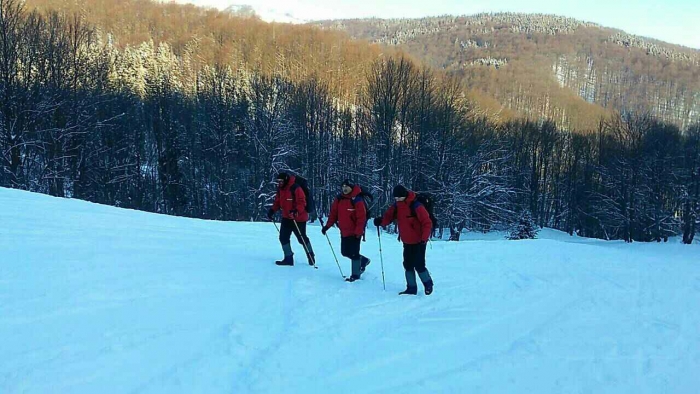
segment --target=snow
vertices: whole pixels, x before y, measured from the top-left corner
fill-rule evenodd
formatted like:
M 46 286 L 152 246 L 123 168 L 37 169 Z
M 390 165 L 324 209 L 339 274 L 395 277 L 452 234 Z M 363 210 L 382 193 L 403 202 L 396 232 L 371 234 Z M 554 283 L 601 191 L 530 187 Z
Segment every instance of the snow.
M 267 7 L 259 6 L 255 7 L 247 5 L 232 5 L 224 10 L 235 14 L 236 13 L 243 9 L 253 10 L 256 15 L 262 20 L 266 22 L 286 23 L 293 24 L 301 24 L 308 23 L 309 20 L 302 19 L 295 16 L 296 11 L 292 8 L 286 7 L 280 9 L 272 7 Z
M 262 0 L 244 1 L 241 3 L 231 2 L 223 0 L 174 0 L 178 4 L 192 4 L 197 6 L 210 7 L 216 8 L 223 11 L 238 14 L 242 11 L 245 14 L 252 10 L 260 19 L 266 22 L 270 22 L 294 24 L 303 24 L 308 23 L 312 20 L 316 20 L 329 19 L 326 16 L 335 14 L 332 7 L 329 7 L 323 3 L 309 2 L 302 0 Z M 160 0 L 164 2 L 169 2 L 173 0 Z M 298 17 L 301 15 L 305 16 L 304 18 Z
M 502 236 L 469 234 L 462 243 L 435 241 L 428 250 L 428 266 L 436 283 L 434 295 L 397 296 L 404 286 L 400 244 L 389 233 L 382 237 L 387 291 L 383 291 L 377 237 L 371 231 L 362 250 L 372 261 L 361 281 L 347 283 L 342 280 L 325 237 L 312 225 L 309 233 L 318 255 L 318 271 L 298 259 L 295 267 L 277 267 L 272 262 L 281 256 L 275 228 L 269 223 L 216 222 L 163 216 L 0 188 L 0 393 L 346 393 L 695 393 L 700 384 L 700 247 L 682 245 L 676 240 L 663 244 L 630 244 L 576 238 L 545 228 L 537 241 L 505 241 Z M 339 256 L 339 234 L 334 228 L 328 234 Z M 342 258 L 341 266 L 348 275 L 350 262 Z M 304 253 L 295 242 L 297 257 Z

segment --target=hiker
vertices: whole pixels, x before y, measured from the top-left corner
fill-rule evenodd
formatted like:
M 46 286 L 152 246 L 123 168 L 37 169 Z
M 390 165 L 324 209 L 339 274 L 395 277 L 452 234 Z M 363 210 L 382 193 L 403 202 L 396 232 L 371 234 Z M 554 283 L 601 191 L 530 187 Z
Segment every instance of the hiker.
M 341 193 L 333 201 L 328 219 L 328 221 L 321 231 L 323 236 L 336 222 L 341 234 L 341 254 L 351 260 L 352 274 L 345 281 L 352 282 L 360 278 L 365 269 L 370 263 L 370 259 L 360 254 L 361 241 L 364 234 L 367 221 L 367 207 L 364 199 L 364 195 L 361 187 L 346 179 L 341 184 Z
M 418 201 L 415 192 L 407 190 L 403 185 L 397 185 L 392 192 L 396 202 L 390 206 L 382 217 L 374 218 L 374 225 L 385 227 L 397 219 L 398 223 L 399 238 L 403 243 L 403 263 L 407 285 L 406 289 L 398 294 L 403 295 L 417 295 L 416 271 L 422 282 L 427 296 L 433 292 L 433 281 L 427 269 L 425 260 L 426 246 L 432 232 L 432 221 L 428 211 L 424 205 Z
M 293 253 L 290 243 L 291 234 L 294 233 L 298 241 L 304 247 L 307 257 L 309 265 L 315 266 L 315 256 L 309 239 L 306 234 L 306 225 L 310 215 L 307 211 L 307 198 L 301 186 L 297 184 L 297 177 L 281 171 L 276 178 L 277 188 L 273 206 L 268 211 L 267 217 L 271 220 L 276 211 L 281 209 L 282 213 L 282 218 L 280 228 L 279 238 L 284 254 L 283 260 L 274 262 L 281 266 L 294 266 Z

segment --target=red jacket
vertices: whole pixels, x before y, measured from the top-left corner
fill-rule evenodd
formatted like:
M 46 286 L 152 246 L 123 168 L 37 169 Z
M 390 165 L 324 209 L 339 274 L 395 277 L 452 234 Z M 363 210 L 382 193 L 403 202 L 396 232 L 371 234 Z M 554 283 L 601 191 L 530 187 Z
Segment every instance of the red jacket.
M 282 217 L 288 219 L 294 219 L 298 222 L 304 222 L 308 221 L 309 215 L 305 208 L 306 204 L 306 197 L 301 187 L 296 187 L 293 197 L 291 189 L 295 182 L 295 176 L 290 176 L 287 182 L 283 187 L 279 187 L 275 197 L 272 209 L 274 211 L 282 210 Z M 297 213 L 297 217 L 292 217 L 291 211 L 296 209 Z
M 366 207 L 363 199 L 357 197 L 361 192 L 361 188 L 355 185 L 350 194 L 346 195 L 342 194 L 332 202 L 330 214 L 326 225 L 329 229 L 333 224 L 337 223 L 342 237 L 359 236 L 364 234 L 367 217 Z
M 431 234 L 432 224 L 428 211 L 422 204 L 417 203 L 415 207 L 415 215 L 414 217 L 410 207 L 416 198 L 415 192 L 409 191 L 408 196 L 405 201 L 398 201 L 390 206 L 383 216 L 381 226 L 387 226 L 396 219 L 398 223 L 399 236 L 405 244 L 417 244 L 421 242 L 428 242 Z

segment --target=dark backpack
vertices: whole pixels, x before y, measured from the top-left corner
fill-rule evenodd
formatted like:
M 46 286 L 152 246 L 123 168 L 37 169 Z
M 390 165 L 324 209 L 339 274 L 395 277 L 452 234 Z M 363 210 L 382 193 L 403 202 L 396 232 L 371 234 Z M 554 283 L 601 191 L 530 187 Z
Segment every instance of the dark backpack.
M 432 223 L 432 230 L 435 231 L 438 225 L 438 221 L 434 214 L 434 199 L 431 194 L 423 193 L 417 193 L 416 198 L 410 207 L 413 216 L 416 216 L 416 209 L 419 204 L 423 205 L 426 209 L 428 213 Z
M 431 194 L 425 193 L 416 193 L 416 199 L 411 203 L 410 208 L 411 214 L 413 217 L 417 217 L 416 210 L 419 205 L 424 206 L 430 217 L 432 224 L 432 230 L 433 232 L 437 229 L 438 221 L 434 214 L 434 199 Z M 396 217 L 397 211 L 397 206 L 394 202 L 394 214 Z
M 366 220 L 363 224 L 363 228 L 366 228 L 366 225 L 369 220 L 371 216 L 370 204 L 374 198 L 372 194 L 363 186 L 360 186 L 361 191 L 355 198 L 351 199 L 351 203 L 354 209 L 356 202 L 363 201 L 365 206 L 366 212 Z M 342 194 L 338 194 L 337 199 L 340 201 Z M 365 235 L 363 231 L 363 239 L 365 239 Z
M 305 208 L 306 212 L 310 214 L 315 212 L 315 203 L 311 192 L 308 186 L 308 181 L 304 178 L 300 176 L 295 176 L 295 183 L 290 187 L 291 195 L 292 193 L 293 204 L 296 208 L 296 198 L 295 193 L 296 189 L 300 187 L 304 193 L 306 200 L 306 204 Z

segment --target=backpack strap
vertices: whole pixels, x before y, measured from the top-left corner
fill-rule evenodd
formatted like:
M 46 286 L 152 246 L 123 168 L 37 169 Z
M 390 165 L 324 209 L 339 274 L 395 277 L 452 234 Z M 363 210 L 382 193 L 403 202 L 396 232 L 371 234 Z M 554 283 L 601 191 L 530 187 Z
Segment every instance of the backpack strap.
M 411 203 L 410 208 L 411 212 L 413 217 L 417 217 L 417 215 L 416 211 L 417 207 L 422 205 L 419 201 L 415 200 Z
M 351 199 L 351 203 L 354 209 L 356 203 L 364 200 L 363 196 L 360 194 L 357 195 L 357 196 Z M 363 242 L 366 241 L 366 231 L 363 231 Z M 366 227 L 367 221 L 368 223 L 369 218 L 366 217 L 365 223 L 363 224 L 363 228 Z
M 293 205 L 292 210 L 296 209 L 296 197 L 295 193 L 296 191 L 299 187 L 299 185 L 295 182 L 292 186 L 291 184 L 290 190 L 292 197 Z
M 361 201 L 362 197 L 358 195 L 354 198 L 350 199 L 351 203 L 354 209 L 356 202 L 357 202 Z M 336 198 L 339 202 L 343 198 L 343 194 L 338 194 Z

